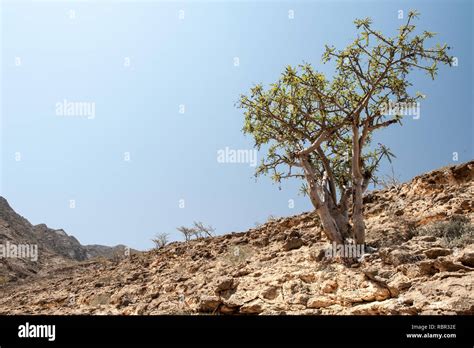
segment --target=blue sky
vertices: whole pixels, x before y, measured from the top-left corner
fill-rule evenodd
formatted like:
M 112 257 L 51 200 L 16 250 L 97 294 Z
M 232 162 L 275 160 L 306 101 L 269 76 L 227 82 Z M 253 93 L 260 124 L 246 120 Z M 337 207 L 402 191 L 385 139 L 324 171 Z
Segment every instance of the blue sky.
M 353 22 L 355 18 L 372 17 L 374 26 L 386 34 L 393 34 L 403 21 L 398 19 L 398 11 L 414 8 L 421 12 L 418 28 L 439 32 L 434 42 L 448 42 L 459 63 L 457 67 L 440 69 L 438 77 L 434 82 L 423 74 L 413 74 L 414 88 L 428 95 L 421 105 L 421 117 L 417 121 L 408 116 L 402 127 L 396 126 L 378 133 L 374 140 L 388 145 L 395 153 L 394 169 L 403 181 L 423 172 L 453 163 L 453 152 L 457 152 L 461 163 L 473 158 L 472 115 L 473 8 L 471 1 L 241 1 L 225 2 L 29 1 L 5 1 L 1 4 L 1 195 L 7 198 L 15 210 L 35 224 L 45 223 L 75 236 L 84 244 L 125 244 L 138 249 L 150 248 L 152 235 L 167 231 L 173 239 L 181 239 L 175 228 L 198 220 L 213 225 L 219 234 L 247 229 L 270 216 L 287 216 L 312 209 L 308 199 L 298 195 L 299 182 L 285 182 L 280 190 L 267 178 L 253 179 L 254 168 L 245 163 L 217 163 L 218 149 L 250 149 L 253 141 L 241 133 L 243 122 L 242 111 L 234 107 L 238 97 L 256 83 L 268 84 L 276 80 L 285 66 L 308 62 L 331 77 L 331 66 L 322 64 L 320 58 L 326 43 L 342 48 L 355 38 Z M 65 100 L 95 103 L 95 117 L 65 117 L 56 115 L 56 104 Z M 383 175 L 391 167 L 386 163 L 381 168 Z M 294 10 L 294 19 L 289 19 L 288 10 Z M 70 207 L 70 200 L 75 200 L 75 208 Z M 237 56 L 240 65 L 233 65 Z M 295 207 L 288 207 L 292 198 Z M 131 161 L 125 161 L 126 152 Z

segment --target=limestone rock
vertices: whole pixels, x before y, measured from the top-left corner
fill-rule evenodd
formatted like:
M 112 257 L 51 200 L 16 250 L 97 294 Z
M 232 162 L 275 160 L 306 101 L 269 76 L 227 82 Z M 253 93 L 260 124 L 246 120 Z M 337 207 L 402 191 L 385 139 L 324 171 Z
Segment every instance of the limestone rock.
M 471 246 L 462 252 L 462 253 L 458 259 L 458 261 L 464 265 L 469 267 L 474 268 L 474 246 L 471 245 Z
M 438 258 L 436 257 L 444 256 L 448 255 L 452 253 L 452 250 L 445 248 L 432 248 L 425 251 L 424 252 L 424 253 L 428 258 L 433 259 Z
M 336 303 L 333 299 L 329 297 L 317 296 L 318 297 L 313 297 L 308 300 L 307 303 L 307 307 L 310 308 L 322 308 L 330 306 Z
M 301 240 L 299 232 L 293 231 L 286 239 L 284 243 L 283 248 L 286 252 L 291 250 L 300 248 L 304 243 L 302 239 Z
M 37 263 L 0 259 L 0 314 L 69 314 L 159 315 L 168 314 L 282 315 L 393 314 L 474 314 L 474 245 L 466 235 L 454 244 L 442 234 L 420 234 L 419 229 L 429 230 L 435 223 L 450 221 L 458 210 L 467 221 L 474 222 L 474 208 L 471 203 L 474 186 L 474 161 L 420 175 L 409 182 L 388 190 L 372 191 L 364 197 L 366 215 L 367 243 L 372 249 L 352 268 L 341 259 L 325 257 L 325 251 L 330 245 L 321 232 L 321 223 L 314 212 L 272 220 L 247 232 L 234 233 L 182 243 L 174 242 L 158 250 L 132 254 L 121 258 L 88 258 L 94 251 L 107 252 L 98 247 L 84 249 L 62 230 L 51 230 L 44 226 L 34 226 L 13 211 L 4 199 L 0 199 L 0 242 L 24 239 L 40 245 L 44 253 Z

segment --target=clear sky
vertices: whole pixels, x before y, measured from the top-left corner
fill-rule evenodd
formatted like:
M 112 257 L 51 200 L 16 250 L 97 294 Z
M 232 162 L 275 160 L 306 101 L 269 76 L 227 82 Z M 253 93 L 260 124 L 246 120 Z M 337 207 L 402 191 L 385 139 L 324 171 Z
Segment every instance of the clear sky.
M 53 228 L 62 228 L 85 244 L 125 244 L 138 249 L 150 249 L 152 235 L 167 231 L 173 240 L 181 238 L 174 228 L 199 220 L 214 226 L 219 234 L 249 229 L 269 216 L 287 216 L 312 209 L 308 199 L 298 195 L 299 182 L 285 182 L 280 190 L 267 178 L 253 179 L 254 169 L 247 163 L 218 163 L 218 149 L 252 149 L 252 140 L 241 133 L 243 122 L 242 111 L 234 107 L 238 97 L 257 82 L 267 84 L 276 80 L 286 65 L 310 62 L 319 70 L 331 76 L 331 66 L 320 63 L 325 43 L 342 48 L 355 38 L 353 22 L 354 18 L 373 17 L 374 27 L 391 36 L 404 21 L 397 18 L 400 10 L 416 9 L 421 12 L 418 27 L 440 33 L 432 42 L 447 42 L 458 59 L 458 67 L 440 69 L 437 80 L 433 82 L 422 73 L 412 77 L 415 88 L 428 96 L 421 104 L 421 119 L 406 118 L 403 127 L 396 126 L 379 133 L 374 140 L 388 145 L 397 154 L 393 168 L 403 181 L 429 170 L 454 163 L 453 152 L 457 152 L 461 163 L 473 158 L 473 69 L 473 1 L 241 1 L 225 2 L 29 1 L 5 0 L 1 6 L 1 195 L 8 199 L 15 210 L 35 224 L 44 223 Z M 90 102 L 95 108 L 93 117 L 61 116 L 57 110 L 57 102 Z M 382 173 L 389 171 L 390 165 L 383 164 Z M 294 18 L 289 18 L 289 10 L 294 10 Z M 294 208 L 288 205 L 293 198 Z

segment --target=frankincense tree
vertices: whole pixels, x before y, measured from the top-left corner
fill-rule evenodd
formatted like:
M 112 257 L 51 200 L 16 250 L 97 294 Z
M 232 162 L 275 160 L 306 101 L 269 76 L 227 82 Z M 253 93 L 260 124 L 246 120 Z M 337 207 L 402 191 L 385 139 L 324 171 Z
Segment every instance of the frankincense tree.
M 365 244 L 365 228 L 363 210 L 363 195 L 371 181 L 376 180 L 376 172 L 382 158 L 393 156 L 386 146 L 371 146 L 371 137 L 374 131 L 400 123 L 403 116 L 402 108 L 387 114 L 387 104 L 404 105 L 417 102 L 424 95 L 411 92 L 410 73 L 415 70 L 424 71 L 434 80 L 440 64 L 451 65 L 452 58 L 447 53 L 449 46 L 443 45 L 428 46 L 428 42 L 436 35 L 427 31 L 417 34 L 413 21 L 417 19 L 418 13 L 411 11 L 395 37 L 388 37 L 372 28 L 372 22 L 369 18 L 356 20 L 357 38 L 342 51 L 327 45 L 322 62 L 334 61 L 335 65 L 334 76 L 330 80 L 307 63 L 296 68 L 288 66 L 278 81 L 266 89 L 260 84 L 254 86 L 248 95 L 241 95 L 238 106 L 244 109 L 245 121 L 243 132 L 252 135 L 258 149 L 265 148 L 267 152 L 256 172 L 256 176 L 270 174 L 276 183 L 288 178 L 303 178 L 303 191 L 307 193 L 321 221 L 325 233 L 329 240 L 341 244 L 347 243 L 351 239 L 358 244 Z

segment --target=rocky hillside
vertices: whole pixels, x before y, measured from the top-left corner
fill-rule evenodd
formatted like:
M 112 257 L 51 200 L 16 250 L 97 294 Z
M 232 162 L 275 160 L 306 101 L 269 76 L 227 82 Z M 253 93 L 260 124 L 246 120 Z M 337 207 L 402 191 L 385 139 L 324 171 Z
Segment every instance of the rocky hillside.
M 474 240 L 472 224 L 474 220 L 473 190 L 474 186 L 474 161 L 460 165 L 444 168 L 416 177 L 412 181 L 389 189 L 373 192 L 365 197 L 368 234 L 368 244 L 373 248 L 359 262 L 347 265 L 341 259 L 328 257 L 325 251 L 329 245 L 322 234 L 317 217 L 312 212 L 276 220 L 242 233 L 235 233 L 183 243 L 175 242 L 159 250 L 134 255 L 119 262 L 105 261 L 89 261 L 69 266 L 59 266 L 46 276 L 36 276 L 33 281 L 6 284 L 1 288 L 0 313 L 7 314 L 33 313 L 40 314 L 199 314 L 203 313 L 230 314 L 474 314 Z
M 10 206 L 5 198 L 0 197 L 0 245 L 7 246 L 11 243 L 17 245 L 19 244 L 31 246 L 37 246 L 37 261 L 31 257 L 24 258 L 0 257 L 0 283 L 13 281 L 37 274 L 43 274 L 52 267 L 65 264 L 72 264 L 78 261 L 83 261 L 98 257 L 112 258 L 116 255 L 124 255 L 125 246 L 121 245 L 112 247 L 97 245 L 88 245 L 84 246 L 74 237 L 69 235 L 62 229 L 54 229 L 48 228 L 45 224 L 33 225 L 24 218 L 15 212 Z

